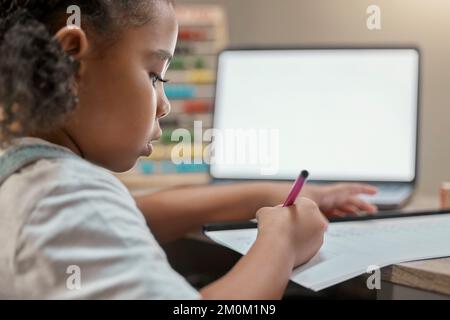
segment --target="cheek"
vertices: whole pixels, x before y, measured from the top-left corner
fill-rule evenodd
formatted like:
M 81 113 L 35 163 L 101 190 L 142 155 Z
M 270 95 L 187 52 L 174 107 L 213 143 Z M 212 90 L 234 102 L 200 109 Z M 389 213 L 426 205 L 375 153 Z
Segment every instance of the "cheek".
M 118 91 L 111 91 L 114 102 L 109 106 L 110 114 L 114 119 L 111 123 L 114 123 L 116 129 L 120 128 L 122 142 L 132 145 L 147 139 L 150 132 L 155 121 L 156 113 L 157 97 L 156 92 L 152 86 L 147 74 L 141 71 L 126 76 L 122 76 L 120 88 L 116 88 Z
M 151 84 L 151 82 L 146 74 L 137 78 L 134 87 L 133 92 L 129 98 L 134 102 L 129 104 L 129 108 L 132 109 L 132 112 L 125 114 L 124 117 L 129 117 L 131 121 L 130 125 L 135 127 L 128 129 L 135 131 L 138 136 L 142 136 L 144 139 L 148 139 L 154 125 L 156 117 L 157 105 L 157 91 Z
M 157 103 L 157 94 L 146 72 L 131 68 L 113 68 L 109 66 L 100 70 L 96 68 L 85 80 L 85 94 L 82 98 L 85 106 L 81 121 L 84 133 L 103 141 L 96 141 L 95 145 L 104 145 L 109 149 L 115 149 L 119 153 L 135 153 L 146 144 L 155 122 Z M 90 131 L 102 132 L 94 135 Z

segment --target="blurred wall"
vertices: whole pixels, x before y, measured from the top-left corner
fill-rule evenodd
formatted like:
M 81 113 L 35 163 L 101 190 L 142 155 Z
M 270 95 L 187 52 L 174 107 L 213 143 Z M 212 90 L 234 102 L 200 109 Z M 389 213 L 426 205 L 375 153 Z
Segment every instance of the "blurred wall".
M 230 35 L 231 45 L 388 45 L 411 45 L 419 47 L 422 53 L 422 91 L 421 102 L 422 110 L 421 121 L 419 193 L 436 194 L 440 183 L 445 180 L 450 181 L 450 1 L 446 0 L 269 0 L 177 0 L 178 3 L 198 3 L 221 4 L 227 9 L 230 26 Z M 366 9 L 371 3 L 381 7 L 382 31 L 368 31 L 366 25 Z

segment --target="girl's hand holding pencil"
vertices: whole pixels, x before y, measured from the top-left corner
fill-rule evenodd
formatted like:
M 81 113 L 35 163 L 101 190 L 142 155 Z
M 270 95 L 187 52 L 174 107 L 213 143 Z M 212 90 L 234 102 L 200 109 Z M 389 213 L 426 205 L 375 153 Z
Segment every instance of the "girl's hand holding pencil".
M 297 198 L 305 183 L 308 176 L 308 171 L 302 171 L 292 187 L 282 207 L 266 208 L 262 208 L 257 212 L 258 226 L 258 237 L 263 237 L 269 239 L 275 247 L 277 245 L 286 246 L 288 251 L 292 253 L 293 265 L 298 266 L 307 262 L 314 256 L 323 244 L 324 234 L 328 225 L 327 221 L 320 211 L 316 203 L 309 199 L 305 198 L 299 199 L 297 204 L 295 204 Z

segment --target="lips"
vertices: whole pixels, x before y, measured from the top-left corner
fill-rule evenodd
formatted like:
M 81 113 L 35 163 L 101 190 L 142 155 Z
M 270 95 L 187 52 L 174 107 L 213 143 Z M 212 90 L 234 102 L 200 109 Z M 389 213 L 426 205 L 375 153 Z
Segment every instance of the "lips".
M 155 136 L 151 137 L 146 144 L 146 145 L 143 151 L 143 156 L 149 156 L 153 153 L 154 147 L 152 143 L 158 141 L 162 136 L 162 130 L 160 129 Z
M 150 141 L 147 145 L 147 156 L 150 156 L 153 152 L 153 146 L 151 142 Z
M 162 130 L 159 130 L 158 134 L 154 137 L 153 138 L 151 141 L 151 142 L 160 140 L 160 139 L 162 136 Z

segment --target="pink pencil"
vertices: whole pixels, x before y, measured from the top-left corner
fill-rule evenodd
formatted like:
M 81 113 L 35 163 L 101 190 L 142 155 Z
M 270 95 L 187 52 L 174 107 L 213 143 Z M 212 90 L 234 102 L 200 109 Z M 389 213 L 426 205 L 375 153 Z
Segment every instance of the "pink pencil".
M 284 201 L 283 207 L 287 207 L 293 205 L 298 196 L 302 189 L 309 175 L 308 171 L 304 170 L 303 170 L 298 177 L 294 183 L 285 202 Z

